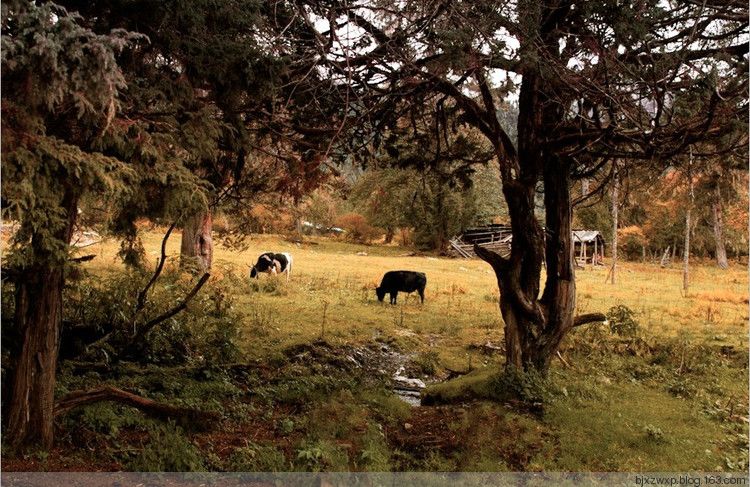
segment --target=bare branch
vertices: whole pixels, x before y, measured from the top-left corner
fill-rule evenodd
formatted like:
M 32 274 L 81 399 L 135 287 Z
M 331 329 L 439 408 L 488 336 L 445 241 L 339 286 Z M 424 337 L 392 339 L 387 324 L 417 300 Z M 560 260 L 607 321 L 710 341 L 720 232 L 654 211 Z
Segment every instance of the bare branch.
M 207 281 L 210 277 L 210 273 L 205 273 L 196 284 L 193 288 L 178 305 L 159 316 L 149 321 L 139 329 L 131 342 L 136 342 L 143 338 L 147 333 L 157 325 L 165 321 L 186 308 L 188 303 L 191 301 Z
M 590 313 L 586 314 L 578 315 L 574 318 L 573 327 L 576 327 L 591 323 L 602 322 L 606 322 L 607 320 L 606 316 L 602 313 Z
M 171 233 L 175 227 L 177 222 L 171 224 L 163 238 L 161 246 L 161 257 L 156 269 L 151 279 L 150 280 L 139 294 L 137 298 L 137 303 L 134 315 L 134 319 L 143 308 L 145 305 L 147 294 L 149 290 L 156 281 L 161 273 L 166 259 L 166 245 Z

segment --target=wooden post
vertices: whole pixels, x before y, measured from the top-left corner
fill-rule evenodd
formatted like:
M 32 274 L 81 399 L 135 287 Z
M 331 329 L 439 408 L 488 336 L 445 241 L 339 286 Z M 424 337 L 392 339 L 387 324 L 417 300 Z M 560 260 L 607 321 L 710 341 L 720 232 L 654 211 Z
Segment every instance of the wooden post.
M 616 282 L 618 251 L 618 237 L 619 199 L 620 177 L 618 169 L 620 169 L 616 160 L 614 163 L 614 179 L 611 197 L 612 202 L 611 211 L 613 223 L 612 227 L 611 252 L 611 258 L 612 262 L 610 271 L 611 277 L 611 282 L 614 286 Z
M 591 260 L 592 265 L 596 265 L 596 261 L 599 257 L 599 249 L 597 245 L 598 245 L 597 238 L 594 238 L 594 254 Z
M 587 261 L 587 242 L 582 242 L 582 250 L 583 262 L 584 266 L 586 265 Z

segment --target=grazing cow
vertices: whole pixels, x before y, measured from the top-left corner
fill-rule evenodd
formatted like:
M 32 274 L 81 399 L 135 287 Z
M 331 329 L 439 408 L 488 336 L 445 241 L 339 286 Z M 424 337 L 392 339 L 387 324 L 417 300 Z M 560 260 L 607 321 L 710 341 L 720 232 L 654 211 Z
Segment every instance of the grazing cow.
M 290 275 L 293 261 L 292 256 L 288 253 L 281 253 L 265 252 L 259 256 L 258 260 L 255 265 L 251 267 L 250 276 L 252 278 L 258 278 L 259 273 L 264 272 L 270 274 L 286 273 L 287 281 Z
M 383 277 L 380 286 L 376 288 L 376 293 L 379 301 L 383 301 L 386 293 L 390 293 L 390 304 L 396 304 L 398 292 L 400 291 L 410 293 L 416 290 L 419 293 L 422 303 L 424 303 L 424 292 L 427 280 L 424 273 L 409 271 L 389 271 Z

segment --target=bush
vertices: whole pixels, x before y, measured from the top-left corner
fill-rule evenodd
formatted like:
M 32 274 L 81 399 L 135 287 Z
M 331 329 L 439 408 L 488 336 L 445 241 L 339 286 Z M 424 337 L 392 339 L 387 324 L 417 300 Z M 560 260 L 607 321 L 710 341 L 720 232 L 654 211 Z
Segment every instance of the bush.
M 524 371 L 513 368 L 505 369 L 493 379 L 492 389 L 498 400 L 516 399 L 528 404 L 533 405 L 543 404 L 549 401 L 553 395 L 548 381 L 541 373 L 532 368 L 528 370 Z
M 646 244 L 646 239 L 641 228 L 636 226 L 630 226 L 618 230 L 618 250 L 623 257 L 628 260 L 641 260 L 643 253 L 643 249 Z
M 436 351 L 427 351 L 419 354 L 413 359 L 413 363 L 417 368 L 421 374 L 431 376 L 437 373 L 440 362 L 438 354 Z
M 63 331 L 61 357 L 75 357 L 84 352 L 87 345 L 108 333 L 112 334 L 106 346 L 101 349 L 107 359 L 113 352 L 119 355 L 126 348 L 133 333 L 133 323 L 140 325 L 174 307 L 196 283 L 193 277 L 174 268 L 166 268 L 150 291 L 144 309 L 135 315 L 137 296 L 152 275 L 133 270 L 115 272 L 102 279 L 82 278 L 65 292 L 63 321 L 68 324 Z M 215 364 L 235 360 L 238 355 L 239 324 L 243 318 L 234 308 L 233 288 L 229 283 L 231 275 L 208 282 L 181 312 L 154 327 L 141 342 L 134 345 L 128 355 L 141 362 L 171 365 L 207 361 Z
M 623 305 L 611 307 L 607 313 L 607 318 L 611 332 L 620 336 L 631 336 L 629 337 L 636 336 L 640 328 L 639 323 L 634 319 L 635 314 L 631 309 Z
M 363 215 L 356 213 L 348 213 L 336 219 L 336 226 L 345 230 L 344 236 L 346 240 L 358 243 L 366 244 L 371 242 L 382 235 L 383 231 L 376 227 L 371 226 Z
M 318 472 L 323 471 L 344 471 L 349 469 L 349 459 L 347 453 L 344 449 L 333 442 L 326 440 L 322 440 L 314 442 L 307 442 L 303 443 L 297 452 L 296 460 L 298 468 L 308 471 Z

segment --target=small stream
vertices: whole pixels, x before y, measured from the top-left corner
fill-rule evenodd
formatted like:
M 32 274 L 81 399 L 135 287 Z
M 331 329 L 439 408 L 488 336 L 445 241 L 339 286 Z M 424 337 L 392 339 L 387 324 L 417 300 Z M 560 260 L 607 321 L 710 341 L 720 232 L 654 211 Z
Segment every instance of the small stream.
M 413 406 L 419 406 L 421 403 L 421 391 L 427 386 L 421 379 L 409 377 L 405 375 L 405 366 L 401 365 L 392 377 L 394 384 L 393 391 L 399 398 Z

